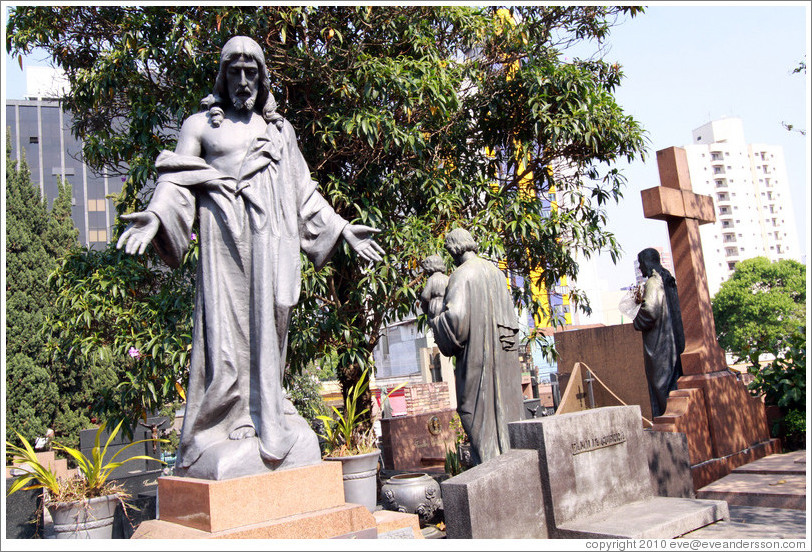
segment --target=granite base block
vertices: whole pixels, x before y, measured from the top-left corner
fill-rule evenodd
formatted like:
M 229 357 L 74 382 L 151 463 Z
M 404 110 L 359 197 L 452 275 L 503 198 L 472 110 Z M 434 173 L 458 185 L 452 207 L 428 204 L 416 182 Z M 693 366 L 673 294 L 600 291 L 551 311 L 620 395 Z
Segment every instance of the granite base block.
M 366 507 L 353 504 L 345 504 L 331 508 L 289 516 L 269 521 L 216 531 L 206 531 L 162 520 L 152 520 L 142 523 L 133 535 L 133 539 L 326 539 L 361 533 L 369 535 L 371 530 L 377 531 L 375 519 Z
M 159 519 L 198 530 L 215 533 L 243 526 L 262 523 L 289 516 L 344 505 L 343 483 L 340 464 L 332 462 L 322 462 L 316 465 L 218 481 L 181 477 L 162 477 L 158 479 Z
M 707 485 L 728 475 L 736 468 L 770 455 L 781 453 L 780 442 L 777 438 L 760 443 L 731 455 L 720 458 L 716 458 L 691 466 L 691 470 L 694 488 L 698 490 Z
M 563 524 L 556 528 L 555 538 L 579 538 L 583 539 L 606 538 L 654 538 L 658 539 L 679 537 L 684 534 L 715 522 L 729 520 L 730 516 L 727 503 L 720 500 L 702 500 L 659 497 L 626 504 L 600 513 Z
M 532 450 L 511 450 L 445 481 L 441 484 L 446 528 L 446 537 L 450 539 L 511 538 L 548 538 L 548 533 L 545 519 L 538 453 Z

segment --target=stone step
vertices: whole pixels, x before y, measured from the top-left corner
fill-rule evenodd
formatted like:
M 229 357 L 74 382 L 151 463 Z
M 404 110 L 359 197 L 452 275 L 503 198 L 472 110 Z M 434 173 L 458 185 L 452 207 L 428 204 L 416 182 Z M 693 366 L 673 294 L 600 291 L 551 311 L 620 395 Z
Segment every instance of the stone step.
M 704 539 L 806 539 L 806 515 L 804 511 L 791 509 L 777 508 L 767 508 L 747 506 L 729 506 L 730 521 L 721 521 L 685 534 L 682 538 Z
M 760 473 L 732 473 L 698 490 L 696 494 L 697 498 L 721 500 L 725 500 L 729 505 L 795 509 L 806 510 L 806 475 L 775 473 L 768 474 Z
M 654 498 L 621 505 L 592 516 L 582 518 L 556 527 L 556 538 L 636 538 L 675 538 L 715 522 L 730 520 L 728 506 L 724 501 L 714 500 L 704 500 L 664 497 Z
M 783 454 L 774 454 L 749 463 L 734 469 L 732 473 L 767 474 L 787 474 L 806 475 L 806 450 L 801 450 Z
M 56 460 L 55 455 L 55 451 L 52 450 L 48 451 L 44 451 L 34 452 L 39 462 L 44 465 L 53 464 Z

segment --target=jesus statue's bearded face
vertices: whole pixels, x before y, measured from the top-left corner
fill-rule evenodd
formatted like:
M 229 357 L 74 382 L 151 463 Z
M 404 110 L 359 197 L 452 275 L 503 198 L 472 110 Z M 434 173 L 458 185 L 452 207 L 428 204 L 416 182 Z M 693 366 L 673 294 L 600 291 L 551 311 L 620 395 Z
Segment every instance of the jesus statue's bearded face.
M 259 84 L 259 69 L 257 61 L 251 58 L 241 56 L 229 64 L 226 73 L 227 87 L 230 99 L 234 107 L 238 111 L 252 111 L 258 96 Z

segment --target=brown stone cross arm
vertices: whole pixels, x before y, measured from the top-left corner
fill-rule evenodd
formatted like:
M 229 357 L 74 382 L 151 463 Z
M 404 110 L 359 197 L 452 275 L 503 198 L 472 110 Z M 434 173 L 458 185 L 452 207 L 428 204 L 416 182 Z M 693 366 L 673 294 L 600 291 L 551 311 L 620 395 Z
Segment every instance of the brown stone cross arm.
M 645 218 L 663 220 L 667 222 L 686 342 L 685 350 L 681 357 L 683 373 L 687 375 L 715 372 L 727 369 L 724 353 L 717 342 L 698 225 L 716 221 L 713 203 L 711 196 L 698 195 L 692 191 L 685 149 L 672 147 L 656 152 L 661 186 L 647 189 L 641 191 Z

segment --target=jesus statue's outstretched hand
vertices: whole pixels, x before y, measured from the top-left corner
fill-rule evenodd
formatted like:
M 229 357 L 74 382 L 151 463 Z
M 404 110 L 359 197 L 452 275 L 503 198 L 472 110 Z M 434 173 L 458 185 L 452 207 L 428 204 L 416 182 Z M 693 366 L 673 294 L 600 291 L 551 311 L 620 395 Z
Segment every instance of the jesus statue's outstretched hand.
M 384 251 L 372 238 L 373 235 L 380 232 L 380 230 L 369 226 L 348 224 L 341 233 L 343 237 L 354 251 L 361 257 L 367 261 L 376 262 L 381 261 Z
M 160 227 L 160 220 L 153 212 L 147 211 L 143 211 L 126 215 L 122 215 L 121 218 L 126 221 L 130 221 L 130 223 L 120 237 L 116 246 L 118 250 L 125 246 L 125 252 L 129 254 L 141 254 L 145 251 L 147 246 L 153 239 L 156 235 Z

